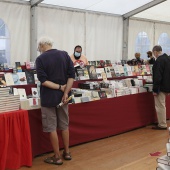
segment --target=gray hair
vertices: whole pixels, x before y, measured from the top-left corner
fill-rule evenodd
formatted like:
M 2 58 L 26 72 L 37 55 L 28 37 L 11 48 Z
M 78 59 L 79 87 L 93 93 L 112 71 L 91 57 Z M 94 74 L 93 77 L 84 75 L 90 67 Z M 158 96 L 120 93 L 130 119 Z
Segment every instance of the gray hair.
M 38 45 L 48 45 L 53 46 L 53 40 L 51 38 L 47 37 L 41 37 L 38 42 Z
M 152 52 L 157 51 L 158 52 L 162 52 L 162 47 L 159 45 L 155 45 L 152 50 Z

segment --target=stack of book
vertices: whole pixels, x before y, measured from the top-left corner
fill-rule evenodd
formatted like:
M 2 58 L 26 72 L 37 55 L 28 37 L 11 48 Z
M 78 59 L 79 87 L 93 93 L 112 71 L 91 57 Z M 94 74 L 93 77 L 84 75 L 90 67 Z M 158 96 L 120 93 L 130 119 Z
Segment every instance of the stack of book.
M 6 87 L 7 88 L 0 88 L 0 97 L 1 95 L 0 100 L 0 113 L 12 111 L 19 110 L 20 103 L 20 99 L 19 95 L 13 96 L 15 95 L 10 95 L 9 92 L 10 88 Z
M 169 137 L 168 142 L 166 145 L 167 154 L 162 156 L 158 158 L 157 159 L 158 167 L 157 165 L 157 170 L 170 170 L 170 139 Z M 169 129 L 168 128 L 169 131 L 169 135 L 170 133 L 170 126 Z

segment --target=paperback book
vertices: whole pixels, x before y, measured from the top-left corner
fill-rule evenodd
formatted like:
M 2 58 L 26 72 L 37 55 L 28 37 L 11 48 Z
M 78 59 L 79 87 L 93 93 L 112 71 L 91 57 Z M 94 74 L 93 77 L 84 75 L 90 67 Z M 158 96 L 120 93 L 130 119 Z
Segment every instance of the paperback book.
M 30 70 L 25 70 L 26 77 L 27 81 L 27 84 L 35 84 L 34 75 L 34 73 Z
M 98 79 L 102 79 L 102 73 L 105 73 L 104 68 L 96 68 L 97 77 Z
M 107 78 L 112 78 L 111 70 L 109 70 L 113 67 L 105 67 L 105 69 L 104 67 Z
M 87 65 L 87 68 L 90 80 L 91 79 L 97 79 L 96 67 L 93 65 Z
M 14 85 L 13 76 L 12 78 L 12 73 L 6 73 L 5 75 L 6 85 L 9 86 Z
M 20 85 L 24 85 L 27 84 L 27 80 L 26 77 L 25 72 L 18 72 L 17 75 L 18 73 L 19 81 Z

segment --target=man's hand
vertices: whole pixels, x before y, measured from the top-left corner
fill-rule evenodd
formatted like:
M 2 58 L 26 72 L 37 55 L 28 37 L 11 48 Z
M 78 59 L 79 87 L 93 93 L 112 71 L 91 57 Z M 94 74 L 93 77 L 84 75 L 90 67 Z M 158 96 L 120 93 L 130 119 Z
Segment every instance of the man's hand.
M 153 96 L 157 96 L 158 94 L 153 92 Z
M 62 102 L 65 104 L 69 102 L 67 100 L 68 98 L 68 94 L 65 94 L 65 92 L 62 98 Z
M 66 85 L 61 85 L 61 89 L 60 89 L 63 93 L 66 87 Z

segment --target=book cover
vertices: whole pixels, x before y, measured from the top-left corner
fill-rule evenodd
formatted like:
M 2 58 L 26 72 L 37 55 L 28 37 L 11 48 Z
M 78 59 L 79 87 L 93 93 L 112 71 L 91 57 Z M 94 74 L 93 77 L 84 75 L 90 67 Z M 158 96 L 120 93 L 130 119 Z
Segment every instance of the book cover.
M 116 77 L 119 77 L 120 75 L 119 66 L 118 65 L 114 65 L 114 69 Z
M 118 65 L 119 72 L 120 76 L 125 76 L 124 69 L 125 68 L 121 65 Z
M 38 106 L 39 105 L 38 98 L 29 98 L 29 106 Z
M 39 81 L 36 73 L 35 75 L 34 73 L 34 77 L 35 83 L 36 85 L 38 81 Z
M 30 70 L 25 70 L 26 77 L 27 81 L 27 84 L 35 84 L 34 75 L 34 73 Z
M 13 73 L 12 76 L 14 84 L 15 85 L 20 85 L 20 82 L 19 77 L 17 73 Z
M 146 65 L 142 65 L 143 73 L 146 74 L 147 74 L 146 67 Z
M 84 75 L 84 72 L 82 68 L 77 68 L 76 70 L 77 74 L 77 78 L 78 76 L 81 81 L 81 77 L 85 76 Z
M 140 75 L 138 65 L 137 65 L 135 66 L 134 67 L 134 71 L 138 77 Z
M 9 94 L 13 95 L 14 93 L 12 85 L 11 87 L 10 85 Z
M 96 67 L 100 67 L 101 65 L 100 64 L 100 60 L 97 60 L 96 63 Z
M 31 88 L 32 96 L 32 97 L 39 98 L 39 96 L 37 88 Z
M 96 61 L 91 61 L 91 65 L 96 66 Z
M 17 88 L 13 88 L 13 94 L 15 95 L 19 95 L 18 90 Z
M 6 73 L 5 75 L 6 85 L 9 86 L 14 85 L 13 76 L 12 78 L 12 73 Z
M 41 82 L 39 80 L 37 83 L 37 88 L 38 94 L 40 97 L 40 90 Z
M 150 67 L 147 63 L 146 68 L 146 70 L 147 74 L 151 74 Z
M 128 69 L 126 64 L 125 63 L 123 67 L 124 69 L 124 75 L 127 76 L 128 76 Z
M 25 62 L 26 69 L 30 69 L 30 62 Z
M 98 79 L 102 79 L 102 73 L 105 73 L 104 68 L 96 68 L 96 72 L 97 76 Z
M 122 67 L 123 66 L 126 64 L 127 64 L 127 60 L 121 60 Z
M 89 76 L 87 68 L 85 68 L 83 69 L 84 73 L 84 78 L 85 80 L 89 79 Z
M 111 70 L 109 69 L 112 67 L 105 67 L 105 69 L 104 67 L 107 78 L 112 78 Z
M 21 63 L 19 62 L 15 62 L 15 67 L 18 68 L 19 67 L 20 68 L 21 67 Z
M 26 92 L 24 88 L 18 88 L 18 93 L 20 96 L 20 100 L 27 99 Z
M 91 79 L 97 79 L 96 67 L 93 65 L 87 65 L 87 68 L 90 80 Z
M 101 73 L 102 77 L 104 83 L 108 83 L 107 77 L 105 72 L 103 72 Z
M 35 69 L 35 63 L 36 62 L 32 61 L 30 63 L 30 69 Z
M 116 77 L 115 71 L 113 67 L 110 67 L 110 70 L 112 78 Z
M 112 60 L 105 60 L 105 63 L 106 67 L 111 67 L 112 66 L 111 61 Z
M 27 84 L 27 80 L 26 77 L 25 72 L 20 72 L 16 73 L 18 74 L 20 85 L 24 85 Z
M 106 92 L 104 91 L 98 91 L 99 97 L 102 98 L 107 98 Z

